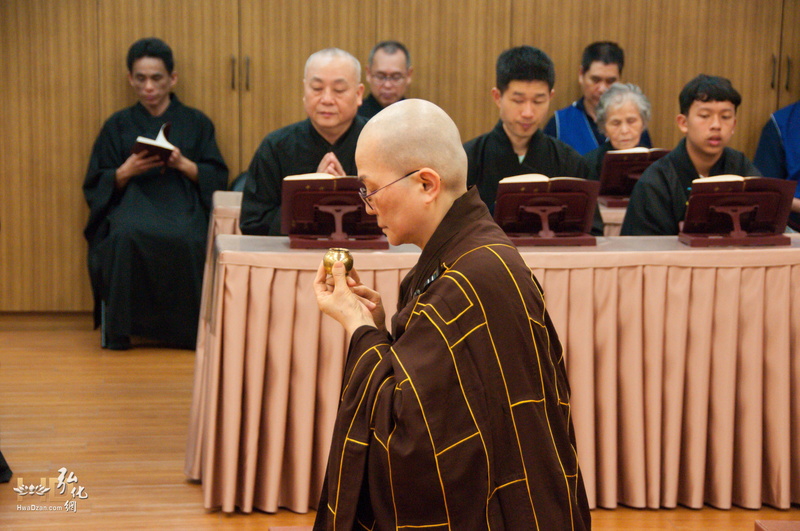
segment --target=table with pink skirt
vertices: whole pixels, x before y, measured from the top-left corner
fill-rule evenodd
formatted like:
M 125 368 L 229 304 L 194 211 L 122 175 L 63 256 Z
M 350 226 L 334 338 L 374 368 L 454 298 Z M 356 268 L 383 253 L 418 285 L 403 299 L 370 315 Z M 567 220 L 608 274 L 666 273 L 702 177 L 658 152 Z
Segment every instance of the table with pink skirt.
M 520 252 L 544 288 L 546 303 L 564 346 L 579 457 L 591 507 L 671 508 L 679 504 L 698 509 L 705 504 L 720 508 L 774 506 L 782 509 L 800 501 L 800 236 L 794 235 L 788 247 L 690 249 L 672 237 L 602 237 L 596 247 L 521 247 Z M 201 480 L 205 507 L 230 512 L 275 511 L 282 506 L 301 513 L 315 507 L 324 474 L 348 341 L 339 324 L 319 312 L 311 285 L 325 250 L 290 250 L 288 238 L 221 234 L 215 237 L 207 278 L 196 364 L 185 473 L 190 479 Z M 384 251 L 351 251 L 363 282 L 381 292 L 387 310 L 396 307 L 400 281 L 420 257 L 418 247 L 403 246 Z

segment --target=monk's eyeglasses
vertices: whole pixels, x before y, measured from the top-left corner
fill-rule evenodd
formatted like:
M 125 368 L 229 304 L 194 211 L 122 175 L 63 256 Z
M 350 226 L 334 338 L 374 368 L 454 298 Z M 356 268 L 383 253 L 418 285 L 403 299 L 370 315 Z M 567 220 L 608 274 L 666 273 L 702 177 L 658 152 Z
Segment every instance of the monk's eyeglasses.
M 372 76 L 379 84 L 390 83 L 395 85 L 399 84 L 405 80 L 407 76 L 407 74 L 397 72 L 392 74 L 386 74 L 379 72 L 372 75 Z
M 409 172 L 400 178 L 385 185 L 373 191 L 368 193 L 365 187 L 361 187 L 358 192 L 360 197 L 368 207 L 374 208 L 370 198 L 378 192 L 416 173 L 420 171 L 420 169 Z

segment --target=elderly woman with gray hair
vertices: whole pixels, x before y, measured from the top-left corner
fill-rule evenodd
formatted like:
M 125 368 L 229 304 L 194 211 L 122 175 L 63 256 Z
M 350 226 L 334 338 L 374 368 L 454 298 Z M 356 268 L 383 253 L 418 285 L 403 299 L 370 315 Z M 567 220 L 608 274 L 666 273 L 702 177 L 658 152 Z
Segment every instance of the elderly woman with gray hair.
M 583 155 L 590 168 L 590 178 L 598 181 L 604 156 L 607 151 L 627 149 L 639 146 L 644 131 L 651 116 L 651 104 L 639 87 L 633 84 L 614 83 L 602 96 L 596 109 L 597 122 L 598 128 L 607 136 L 607 141 L 597 148 Z

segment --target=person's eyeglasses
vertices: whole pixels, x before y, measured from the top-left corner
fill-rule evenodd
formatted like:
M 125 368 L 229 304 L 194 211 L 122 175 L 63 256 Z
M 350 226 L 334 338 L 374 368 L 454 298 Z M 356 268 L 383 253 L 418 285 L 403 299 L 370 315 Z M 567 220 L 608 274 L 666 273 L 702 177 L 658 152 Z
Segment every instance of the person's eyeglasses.
M 368 207 L 374 208 L 370 198 L 378 192 L 416 173 L 420 171 L 419 169 L 413 171 L 406 174 L 400 178 L 385 185 L 373 191 L 368 193 L 365 187 L 361 187 L 358 192 L 360 197 Z
M 389 75 L 384 74 L 379 72 L 372 75 L 373 78 L 380 84 L 390 82 L 393 84 L 398 84 L 405 80 L 406 75 L 402 73 L 396 73 Z

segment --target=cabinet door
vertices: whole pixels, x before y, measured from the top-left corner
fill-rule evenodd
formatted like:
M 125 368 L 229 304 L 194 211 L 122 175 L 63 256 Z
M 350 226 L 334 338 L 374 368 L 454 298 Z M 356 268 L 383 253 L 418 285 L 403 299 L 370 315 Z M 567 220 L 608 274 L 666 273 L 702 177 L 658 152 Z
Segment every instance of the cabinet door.
M 687 82 L 700 73 L 728 77 L 744 99 L 737 114 L 737 129 L 730 146 L 752 157 L 761 127 L 776 106 L 776 91 L 771 88 L 772 74 L 772 55 L 779 55 L 782 0 L 765 0 L 757 2 L 746 0 L 653 0 L 648 3 L 648 14 L 646 18 L 648 62 L 642 85 L 653 104 L 653 119 L 650 127 L 657 145 L 673 147 L 681 137 L 674 119 L 679 112 L 678 95 Z
M 781 46 L 781 56 L 778 69 L 780 73 L 777 87 L 779 96 L 778 109 L 800 100 L 800 0 L 784 0 L 783 15 L 783 26 Z
M 324 48 L 337 47 L 346 50 L 361 60 L 372 45 L 375 38 L 375 3 L 356 0 L 319 0 L 312 2 L 289 0 L 276 0 L 269 3 L 257 0 L 241 0 L 241 60 L 246 83 L 241 92 L 242 112 L 242 167 L 246 169 L 256 149 L 266 134 L 278 128 L 306 118 L 302 103 L 304 66 L 309 54 Z
M 93 138 L 81 131 L 96 131 L 100 119 L 97 76 L 98 58 L 92 37 L 97 33 L 96 0 L 8 0 L 0 2 L 0 66 L 5 78 L 3 103 L 0 107 L 0 120 L 3 130 L 0 146 L 0 311 L 78 311 L 92 308 L 86 261 L 86 245 L 82 233 L 88 213 L 81 189 Z
M 230 171 L 230 178 L 234 179 L 240 170 L 239 161 L 240 142 L 238 76 L 238 0 L 142 0 L 134 2 L 127 0 L 99 0 L 99 36 L 101 108 L 103 120 L 116 111 L 136 102 L 136 97 L 128 82 L 126 61 L 127 51 L 131 44 L 140 38 L 153 36 L 163 39 L 173 50 L 178 81 L 174 91 L 184 104 L 198 109 L 210 117 L 215 125 L 218 144 Z

